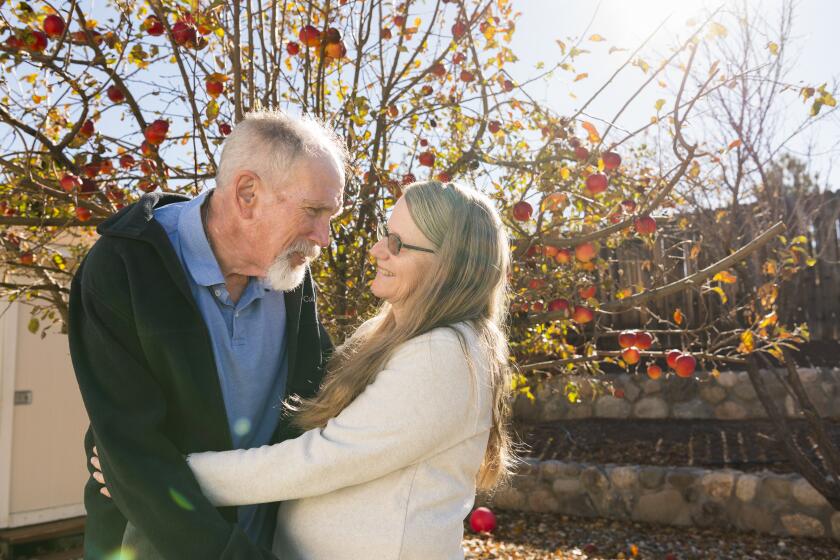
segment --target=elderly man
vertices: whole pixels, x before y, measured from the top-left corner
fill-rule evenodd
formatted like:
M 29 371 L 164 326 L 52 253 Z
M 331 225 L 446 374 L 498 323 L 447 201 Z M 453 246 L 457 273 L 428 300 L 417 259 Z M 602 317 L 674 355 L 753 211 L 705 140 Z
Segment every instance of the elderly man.
M 71 286 L 69 336 L 72 361 L 91 424 L 85 439 L 86 452 L 107 476 L 107 490 L 91 479 L 85 489 L 86 513 L 85 558 L 158 557 L 177 559 L 269 558 L 277 504 L 216 509 L 202 494 L 183 457 L 190 452 L 256 447 L 297 436 L 281 415 L 281 400 L 292 394 L 311 397 L 318 388 L 331 341 L 317 318 L 314 289 L 307 265 L 329 242 L 329 221 L 340 210 L 343 192 L 345 152 L 338 138 L 315 120 L 292 118 L 281 113 L 262 112 L 248 115 L 225 141 L 214 188 L 193 199 L 167 194 L 149 193 L 99 226 L 100 238 L 88 253 Z

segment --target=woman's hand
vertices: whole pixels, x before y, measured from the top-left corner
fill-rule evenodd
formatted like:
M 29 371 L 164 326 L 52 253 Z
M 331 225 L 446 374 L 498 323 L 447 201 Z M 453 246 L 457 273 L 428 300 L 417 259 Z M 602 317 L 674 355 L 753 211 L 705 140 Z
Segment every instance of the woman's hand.
M 101 471 L 101 467 L 96 446 L 93 446 L 93 457 L 91 457 L 90 462 L 95 470 L 92 475 L 95 480 L 103 486 L 100 490 L 100 493 L 109 498 L 111 498 L 110 493 L 105 485 L 106 483 L 104 476 Z

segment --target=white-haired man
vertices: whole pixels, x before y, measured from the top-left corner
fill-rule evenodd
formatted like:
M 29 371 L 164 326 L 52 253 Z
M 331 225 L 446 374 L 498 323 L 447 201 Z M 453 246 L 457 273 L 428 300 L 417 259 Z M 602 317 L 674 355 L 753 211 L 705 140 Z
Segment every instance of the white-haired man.
M 314 289 L 307 265 L 329 242 L 329 221 L 341 208 L 346 157 L 341 141 L 318 121 L 269 112 L 249 114 L 225 141 L 214 188 L 193 199 L 161 193 L 146 194 L 98 227 L 101 236 L 80 266 L 71 289 L 69 336 L 73 365 L 91 424 L 84 441 L 88 457 L 105 472 L 108 484 L 102 496 L 98 482 L 90 480 L 85 489 L 86 512 L 85 558 L 120 557 L 121 549 L 136 558 L 269 558 L 276 504 L 217 509 L 203 496 L 183 457 L 190 452 L 255 447 L 297 436 L 280 415 L 280 402 L 289 395 L 311 396 L 318 388 L 331 341 L 317 318 Z

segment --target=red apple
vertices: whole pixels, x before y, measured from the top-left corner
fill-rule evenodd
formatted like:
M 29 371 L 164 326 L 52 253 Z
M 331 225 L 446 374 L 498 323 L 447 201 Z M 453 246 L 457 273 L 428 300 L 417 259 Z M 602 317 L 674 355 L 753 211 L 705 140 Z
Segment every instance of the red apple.
M 120 167 L 124 169 L 130 169 L 136 164 L 135 160 L 132 155 L 128 154 L 123 154 L 119 159 Z
M 562 192 L 557 192 L 549 194 L 544 200 L 543 205 L 546 210 L 554 212 L 565 207 L 568 202 L 568 198 L 566 194 Z
M 461 21 L 457 21 L 451 28 L 453 39 L 456 41 L 460 40 L 467 32 L 467 25 Z
M 559 264 L 567 264 L 573 261 L 572 251 L 567 248 L 559 248 L 555 257 L 555 261 Z
M 433 87 L 427 84 L 427 85 L 422 86 L 422 87 L 420 91 L 421 95 L 426 96 L 430 95 L 434 92 Z
M 40 31 L 34 30 L 28 30 L 24 38 L 23 45 L 25 48 L 35 53 L 39 53 L 45 50 L 48 44 L 48 39 L 46 34 Z
M 546 283 L 544 279 L 540 278 L 533 278 L 529 280 L 528 285 L 529 289 L 533 290 L 537 290 L 543 288 Z
M 557 247 L 550 245 L 546 245 L 543 249 L 543 255 L 548 258 L 555 258 L 559 250 Z
M 232 132 L 232 128 L 230 124 L 228 123 L 219 123 L 219 131 L 222 135 L 226 136 L 230 134 Z
M 683 353 L 676 358 L 674 369 L 676 373 L 679 377 L 686 378 L 691 377 L 696 367 L 696 360 L 691 354 Z
M 416 182 L 416 178 L 414 174 L 410 173 L 408 173 L 402 178 L 401 183 L 403 186 Z
M 640 235 L 644 235 L 653 234 L 656 230 L 656 223 L 655 219 L 649 216 L 639 216 L 634 222 L 636 232 Z
M 159 119 L 148 125 L 144 131 L 144 135 L 147 142 L 156 146 L 162 143 L 166 137 L 169 125 L 168 121 Z
M 141 29 L 147 32 L 148 35 L 153 36 L 159 36 L 164 34 L 165 30 L 162 22 L 155 15 L 151 15 L 146 18 L 141 26 Z
M 382 28 L 380 32 L 380 39 L 383 40 L 390 40 L 393 36 L 391 31 L 390 28 Z
M 503 88 L 505 92 L 510 92 L 514 89 L 514 85 L 512 81 L 508 80 L 504 80 L 503 84 Z
M 297 55 L 300 51 L 300 47 L 299 43 L 293 41 L 289 41 L 286 46 L 287 53 L 291 56 Z
M 328 44 L 337 43 L 341 42 L 341 35 L 338 29 L 331 27 L 325 31 L 321 34 L 320 38 L 323 43 Z
M 439 62 L 435 62 L 429 69 L 429 72 L 434 75 L 438 77 L 444 77 L 446 74 L 446 70 L 443 64 Z
M 630 365 L 634 365 L 640 361 L 641 357 L 639 350 L 635 347 L 631 346 L 632 347 L 626 348 L 622 351 L 621 356 L 625 363 Z
M 596 287 L 593 285 L 580 288 L 578 291 L 580 297 L 585 300 L 594 297 L 596 293 Z
M 393 19 L 394 23 L 397 27 L 401 29 L 405 26 L 406 20 L 405 16 L 401 15 L 395 15 Z
M 94 134 L 95 128 L 93 120 L 87 119 L 80 128 L 79 133 L 84 137 L 88 138 Z
M 138 189 L 144 192 L 148 193 L 152 192 L 156 189 L 157 185 L 153 182 L 147 179 L 141 179 L 137 185 Z
M 533 212 L 533 208 L 529 202 L 525 201 L 520 201 L 514 205 L 513 210 L 513 216 L 515 220 L 520 221 L 526 221 L 530 219 Z
M 442 183 L 448 183 L 452 181 L 452 177 L 449 173 L 445 172 L 440 172 L 436 177 L 437 181 L 441 182 Z
M 594 319 L 594 312 L 590 308 L 585 306 L 577 305 L 574 309 L 572 315 L 572 319 L 580 324 L 584 324 L 589 322 Z
M 419 154 L 418 158 L 419 164 L 423 166 L 430 167 L 434 166 L 435 158 L 435 154 L 431 151 L 426 151 Z
M 606 152 L 602 154 L 602 159 L 604 163 L 604 168 L 607 170 L 613 170 L 619 167 L 621 163 L 621 157 L 617 154 L 613 152 Z
M 112 174 L 114 171 L 114 166 L 112 160 L 108 159 L 104 159 L 99 162 L 99 174 Z
M 470 514 L 470 526 L 472 530 L 477 533 L 483 533 L 481 532 L 491 533 L 496 529 L 497 523 L 496 517 L 492 511 L 485 507 L 478 507 Z
M 80 178 L 72 174 L 64 174 L 60 180 L 60 185 L 65 192 L 71 192 L 77 190 L 81 187 L 82 183 Z
M 585 148 L 581 146 L 576 146 L 574 149 L 574 155 L 577 160 L 581 162 L 588 160 L 589 156 L 589 151 Z
M 82 180 L 82 184 L 79 190 L 79 196 L 88 197 L 99 190 L 96 182 L 90 179 L 86 178 Z
M 346 55 L 347 50 L 343 42 L 339 42 L 335 43 L 327 43 L 324 49 L 324 53 L 326 57 L 333 59 L 340 59 Z
M 307 25 L 303 27 L 299 33 L 299 38 L 301 42 L 308 47 L 316 47 L 320 45 L 320 33 L 317 28 L 312 25 Z
M 194 26 L 184 21 L 178 21 L 172 26 L 171 30 L 173 41 L 178 45 L 184 47 L 194 47 L 196 44 L 197 32 Z
M 629 214 L 634 212 L 637 206 L 636 202 L 630 199 L 625 199 L 621 203 L 623 211 Z
M 676 359 L 683 353 L 679 350 L 672 350 L 668 352 L 666 359 L 667 364 L 670 368 L 675 369 L 676 365 Z
M 597 253 L 595 245 L 591 242 L 585 242 L 578 245 L 575 249 L 575 255 L 576 259 L 580 261 L 585 263 L 590 261 L 594 259 Z
M 652 379 L 657 379 L 661 377 L 662 373 L 662 368 L 654 363 L 647 366 L 647 375 Z
M 636 346 L 637 338 L 637 333 L 634 331 L 624 331 L 620 333 L 618 339 L 618 343 L 621 348 L 627 348 L 631 347 Z
M 82 207 L 76 207 L 75 210 L 76 217 L 83 222 L 88 220 L 92 217 L 92 213 L 89 209 Z
M 59 15 L 51 14 L 44 19 L 43 25 L 43 29 L 47 36 L 53 38 L 59 38 L 63 33 L 66 26 L 64 21 Z
M 459 76 L 461 81 L 468 83 L 474 81 L 475 77 L 473 73 L 465 69 L 461 71 Z
M 606 175 L 599 173 L 595 173 L 588 176 L 586 179 L 585 187 L 588 193 L 593 196 L 601 193 L 607 190 L 608 182 Z
M 156 147 L 147 141 L 143 141 L 140 147 L 141 155 L 146 158 L 154 158 L 157 153 Z
M 140 163 L 140 169 L 143 174 L 148 176 L 154 173 L 157 169 L 157 165 L 155 161 L 151 159 L 143 159 Z
M 26 265 L 30 265 L 34 264 L 34 256 L 32 252 L 28 251 L 20 254 L 19 259 L 20 263 Z
M 212 77 L 208 77 L 205 82 L 206 90 L 211 97 L 216 98 L 224 92 L 225 88 L 224 83 Z
M 125 96 L 122 90 L 116 85 L 110 85 L 106 91 L 106 95 L 111 102 L 116 103 L 120 103 L 125 101 Z
M 490 133 L 494 134 L 500 131 L 501 125 L 499 121 L 493 120 L 488 123 L 488 129 Z
M 568 313 L 570 307 L 570 303 L 567 299 L 563 298 L 556 298 L 558 299 L 551 300 L 548 304 L 548 312 L 555 312 L 560 311 Z
M 651 334 L 647 332 L 644 331 L 636 333 L 636 337 L 635 346 L 642 350 L 648 350 L 652 346 L 653 342 L 653 338 Z
M 82 169 L 85 176 L 92 179 L 96 177 L 100 173 L 101 167 L 100 162 L 91 162 L 85 165 L 84 165 Z
M 544 305 L 542 301 L 535 301 L 531 306 L 531 310 L 536 313 L 539 313 L 543 311 L 544 307 Z

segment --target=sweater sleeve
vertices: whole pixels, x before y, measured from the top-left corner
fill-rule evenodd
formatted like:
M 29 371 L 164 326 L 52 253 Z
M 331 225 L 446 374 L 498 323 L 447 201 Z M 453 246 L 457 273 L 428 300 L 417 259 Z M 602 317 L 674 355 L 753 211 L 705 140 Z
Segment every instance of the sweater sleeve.
M 216 505 L 241 505 L 303 498 L 370 481 L 434 455 L 489 428 L 480 424 L 479 406 L 490 406 L 487 398 L 478 398 L 486 382 L 482 371 L 476 366 L 473 381 L 458 338 L 449 329 L 434 331 L 410 341 L 394 354 L 388 365 L 356 399 L 322 429 L 312 429 L 295 439 L 253 449 L 190 454 L 188 461 L 205 495 Z

